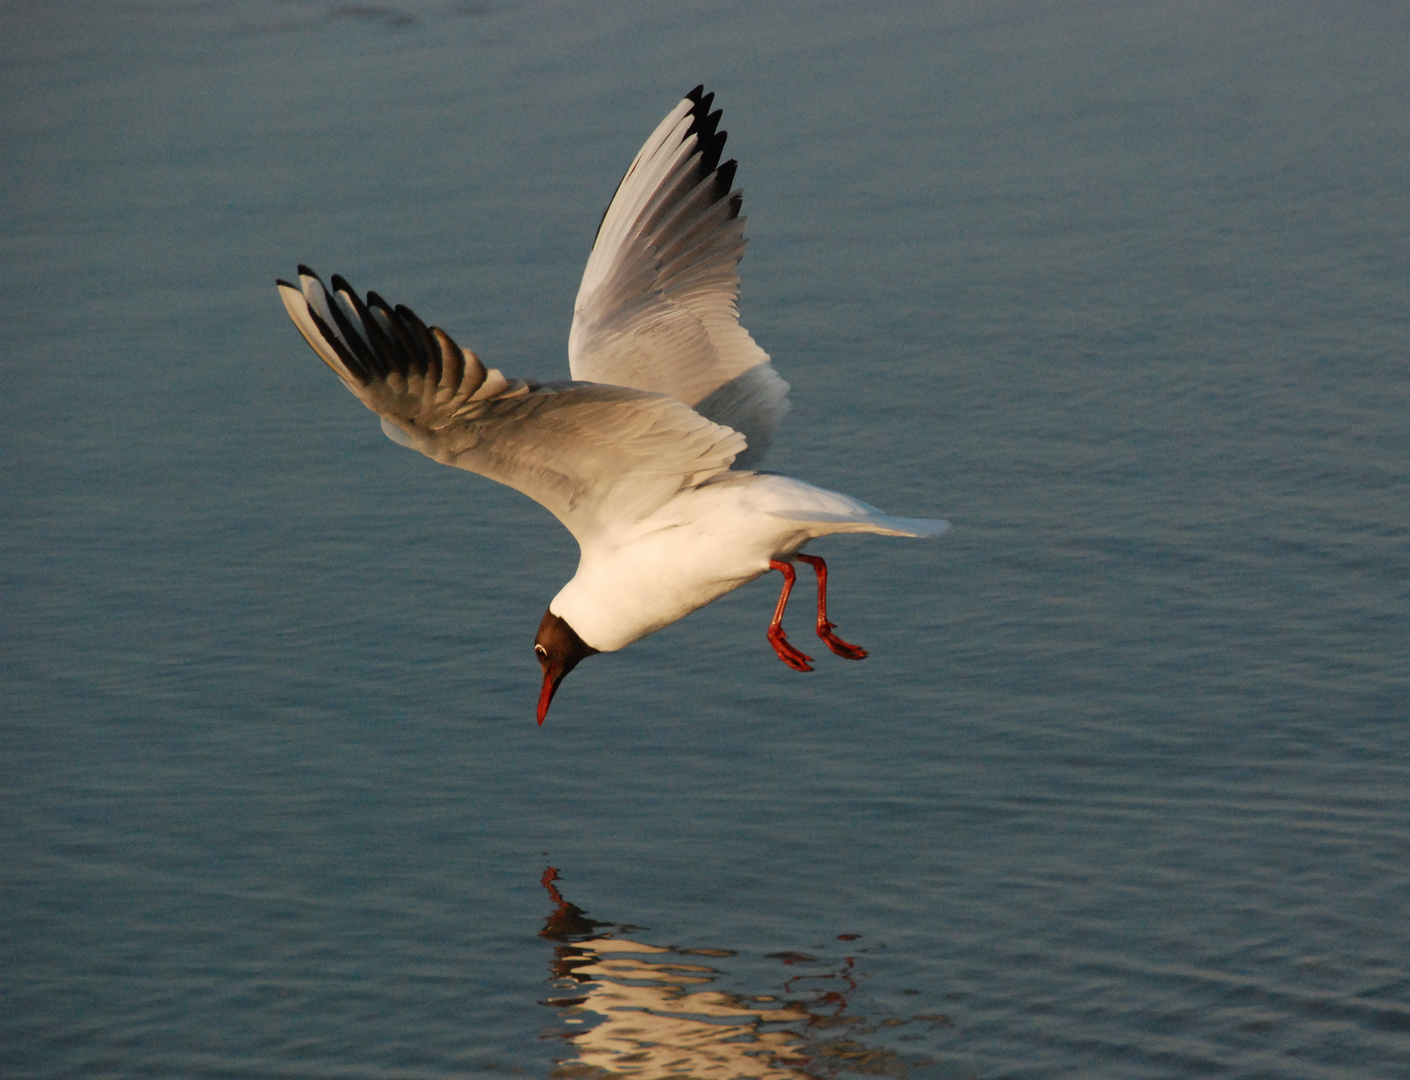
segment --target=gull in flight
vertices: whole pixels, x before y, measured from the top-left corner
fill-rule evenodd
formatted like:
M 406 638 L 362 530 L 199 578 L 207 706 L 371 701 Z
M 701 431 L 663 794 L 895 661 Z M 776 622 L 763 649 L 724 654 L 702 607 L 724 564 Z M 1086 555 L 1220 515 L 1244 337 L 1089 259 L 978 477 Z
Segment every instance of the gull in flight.
M 629 167 L 603 216 L 577 297 L 568 348 L 571 381 L 541 383 L 507 377 L 402 305 L 391 306 L 373 291 L 362 298 L 340 276 L 331 277 L 331 292 L 311 270 L 300 265 L 298 283 L 277 282 L 287 312 L 312 348 L 380 421 L 388 438 L 442 463 L 474 472 L 520 491 L 551 511 L 579 542 L 577 572 L 548 604 L 533 645 L 544 674 L 537 715 L 540 726 L 563 678 L 586 657 L 623 648 L 773 569 L 782 573 L 784 585 L 766 636 L 781 661 L 799 671 L 812 671 L 811 658 L 787 640 L 781 624 L 799 560 L 816 572 L 818 587 L 816 633 L 833 653 L 856 661 L 868 653 L 836 636 L 826 610 L 827 566 L 801 549 L 813 538 L 844 531 L 931 538 L 947 530 L 945 521 L 892 517 L 858 500 L 791 478 L 755 470 L 787 405 L 788 386 L 737 318 L 738 264 L 744 253 L 742 191 L 733 187 L 736 161 L 720 161 L 726 138 L 710 95 L 697 86 L 663 119 Z

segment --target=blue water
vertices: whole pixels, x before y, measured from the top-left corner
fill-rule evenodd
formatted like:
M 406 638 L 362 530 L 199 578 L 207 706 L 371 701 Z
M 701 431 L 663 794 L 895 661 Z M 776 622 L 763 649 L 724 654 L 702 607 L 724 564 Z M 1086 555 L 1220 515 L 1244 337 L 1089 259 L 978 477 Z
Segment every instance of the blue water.
M 337 1078 L 759 1076 L 1363 1078 L 1410 1072 L 1410 128 L 1410 10 L 1396 4 L 890 4 L 132 3 L 13 5 L 0 14 L 3 527 L 0 531 L 0 1073 L 7 1077 Z M 845 536 L 826 540 L 838 632 L 872 652 L 801 676 L 778 663 L 762 637 L 777 583 L 761 580 L 624 652 L 583 664 L 537 729 L 533 628 L 577 557 L 570 537 L 532 502 L 394 446 L 297 337 L 272 287 L 302 261 L 408 304 L 510 374 L 561 378 L 573 296 L 599 214 L 641 139 L 699 81 L 718 91 L 750 216 L 743 319 L 794 390 L 769 466 L 902 513 L 955 523 L 936 543 Z

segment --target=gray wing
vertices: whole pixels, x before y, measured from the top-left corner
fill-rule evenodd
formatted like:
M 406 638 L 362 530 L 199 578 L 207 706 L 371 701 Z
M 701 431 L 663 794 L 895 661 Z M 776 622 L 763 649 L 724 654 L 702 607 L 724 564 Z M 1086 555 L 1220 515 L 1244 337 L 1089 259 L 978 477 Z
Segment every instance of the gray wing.
M 717 130 L 721 112 L 709 112 L 714 96 L 697 87 L 665 118 L 639 151 L 605 212 L 578 292 L 569 344 L 570 368 L 573 378 L 669 394 L 711 419 L 744 432 L 750 447 L 738 462 L 746 468 L 761 459 L 776 425 L 788 408 L 788 384 L 775 373 L 767 355 L 738 322 L 738 264 L 744 253 L 742 191 L 731 190 L 737 162 L 719 163 L 727 133 Z
M 341 277 L 333 276 L 331 296 L 314 273 L 301 265 L 299 285 L 277 283 L 287 311 L 312 348 L 366 406 L 381 417 L 388 436 L 440 462 L 475 472 L 526 494 L 548 508 L 581 541 L 613 526 L 644 518 L 678 492 L 726 471 L 746 443 L 742 434 L 708 420 L 672 397 L 622 387 L 572 382 L 543 384 L 505 378 L 497 369 L 487 370 L 473 352 L 460 348 L 441 328 L 427 327 L 406 306 L 391 307 L 374 292 L 362 301 Z

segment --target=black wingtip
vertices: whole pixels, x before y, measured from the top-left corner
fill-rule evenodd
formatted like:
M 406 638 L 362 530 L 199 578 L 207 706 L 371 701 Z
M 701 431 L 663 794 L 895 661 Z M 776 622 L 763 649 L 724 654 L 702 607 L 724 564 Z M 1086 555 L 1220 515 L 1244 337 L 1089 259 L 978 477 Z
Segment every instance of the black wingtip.
M 397 317 L 417 332 L 424 341 L 429 341 L 431 330 L 408 305 L 398 304 L 394 310 Z
M 317 275 L 311 268 L 304 264 L 299 264 L 297 269 L 299 276 L 309 276 L 317 279 Z
M 723 110 L 710 110 L 715 94 L 705 92 L 704 85 L 700 84 L 686 94 L 684 99 L 690 102 L 690 123 L 683 136 L 684 140 L 695 137 L 695 151 L 698 156 L 693 158 L 689 174 L 693 184 L 709 181 L 714 200 L 724 199 L 731 194 L 738 162 L 732 159 L 724 165 L 719 164 L 729 133 L 718 128 Z M 604 211 L 594 238 L 594 246 L 601 234 L 602 224 L 621 190 L 621 185 L 626 179 L 625 175 Z M 736 198 L 731 201 L 731 217 L 738 217 L 740 200 Z
M 281 278 L 276 278 L 276 285 L 296 289 L 299 287 Z
M 692 102 L 690 126 L 685 137 L 695 136 L 699 159 L 696 176 L 702 179 L 713 176 L 712 186 L 716 199 L 723 199 L 731 196 L 738 164 L 735 158 L 720 164 L 728 136 L 727 131 L 718 129 L 723 110 L 710 110 L 716 94 L 704 92 L 703 84 L 685 96 Z M 737 217 L 742 199 L 735 197 L 730 199 L 730 217 Z
M 698 150 L 701 155 L 701 174 L 707 174 L 715 170 L 719 163 L 727 138 L 727 132 L 717 129 L 723 114 L 721 109 L 711 110 L 715 93 L 703 93 L 703 84 L 686 96 L 692 102 L 691 123 L 686 135 L 696 137 Z

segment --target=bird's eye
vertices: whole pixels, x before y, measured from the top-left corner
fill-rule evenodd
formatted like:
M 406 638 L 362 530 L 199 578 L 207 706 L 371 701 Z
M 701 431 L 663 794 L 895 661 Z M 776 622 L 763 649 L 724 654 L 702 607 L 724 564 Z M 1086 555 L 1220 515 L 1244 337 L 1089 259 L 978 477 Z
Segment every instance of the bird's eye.
M 547 658 L 547 652 L 544 645 L 535 643 L 534 650 L 539 659 L 542 660 Z

